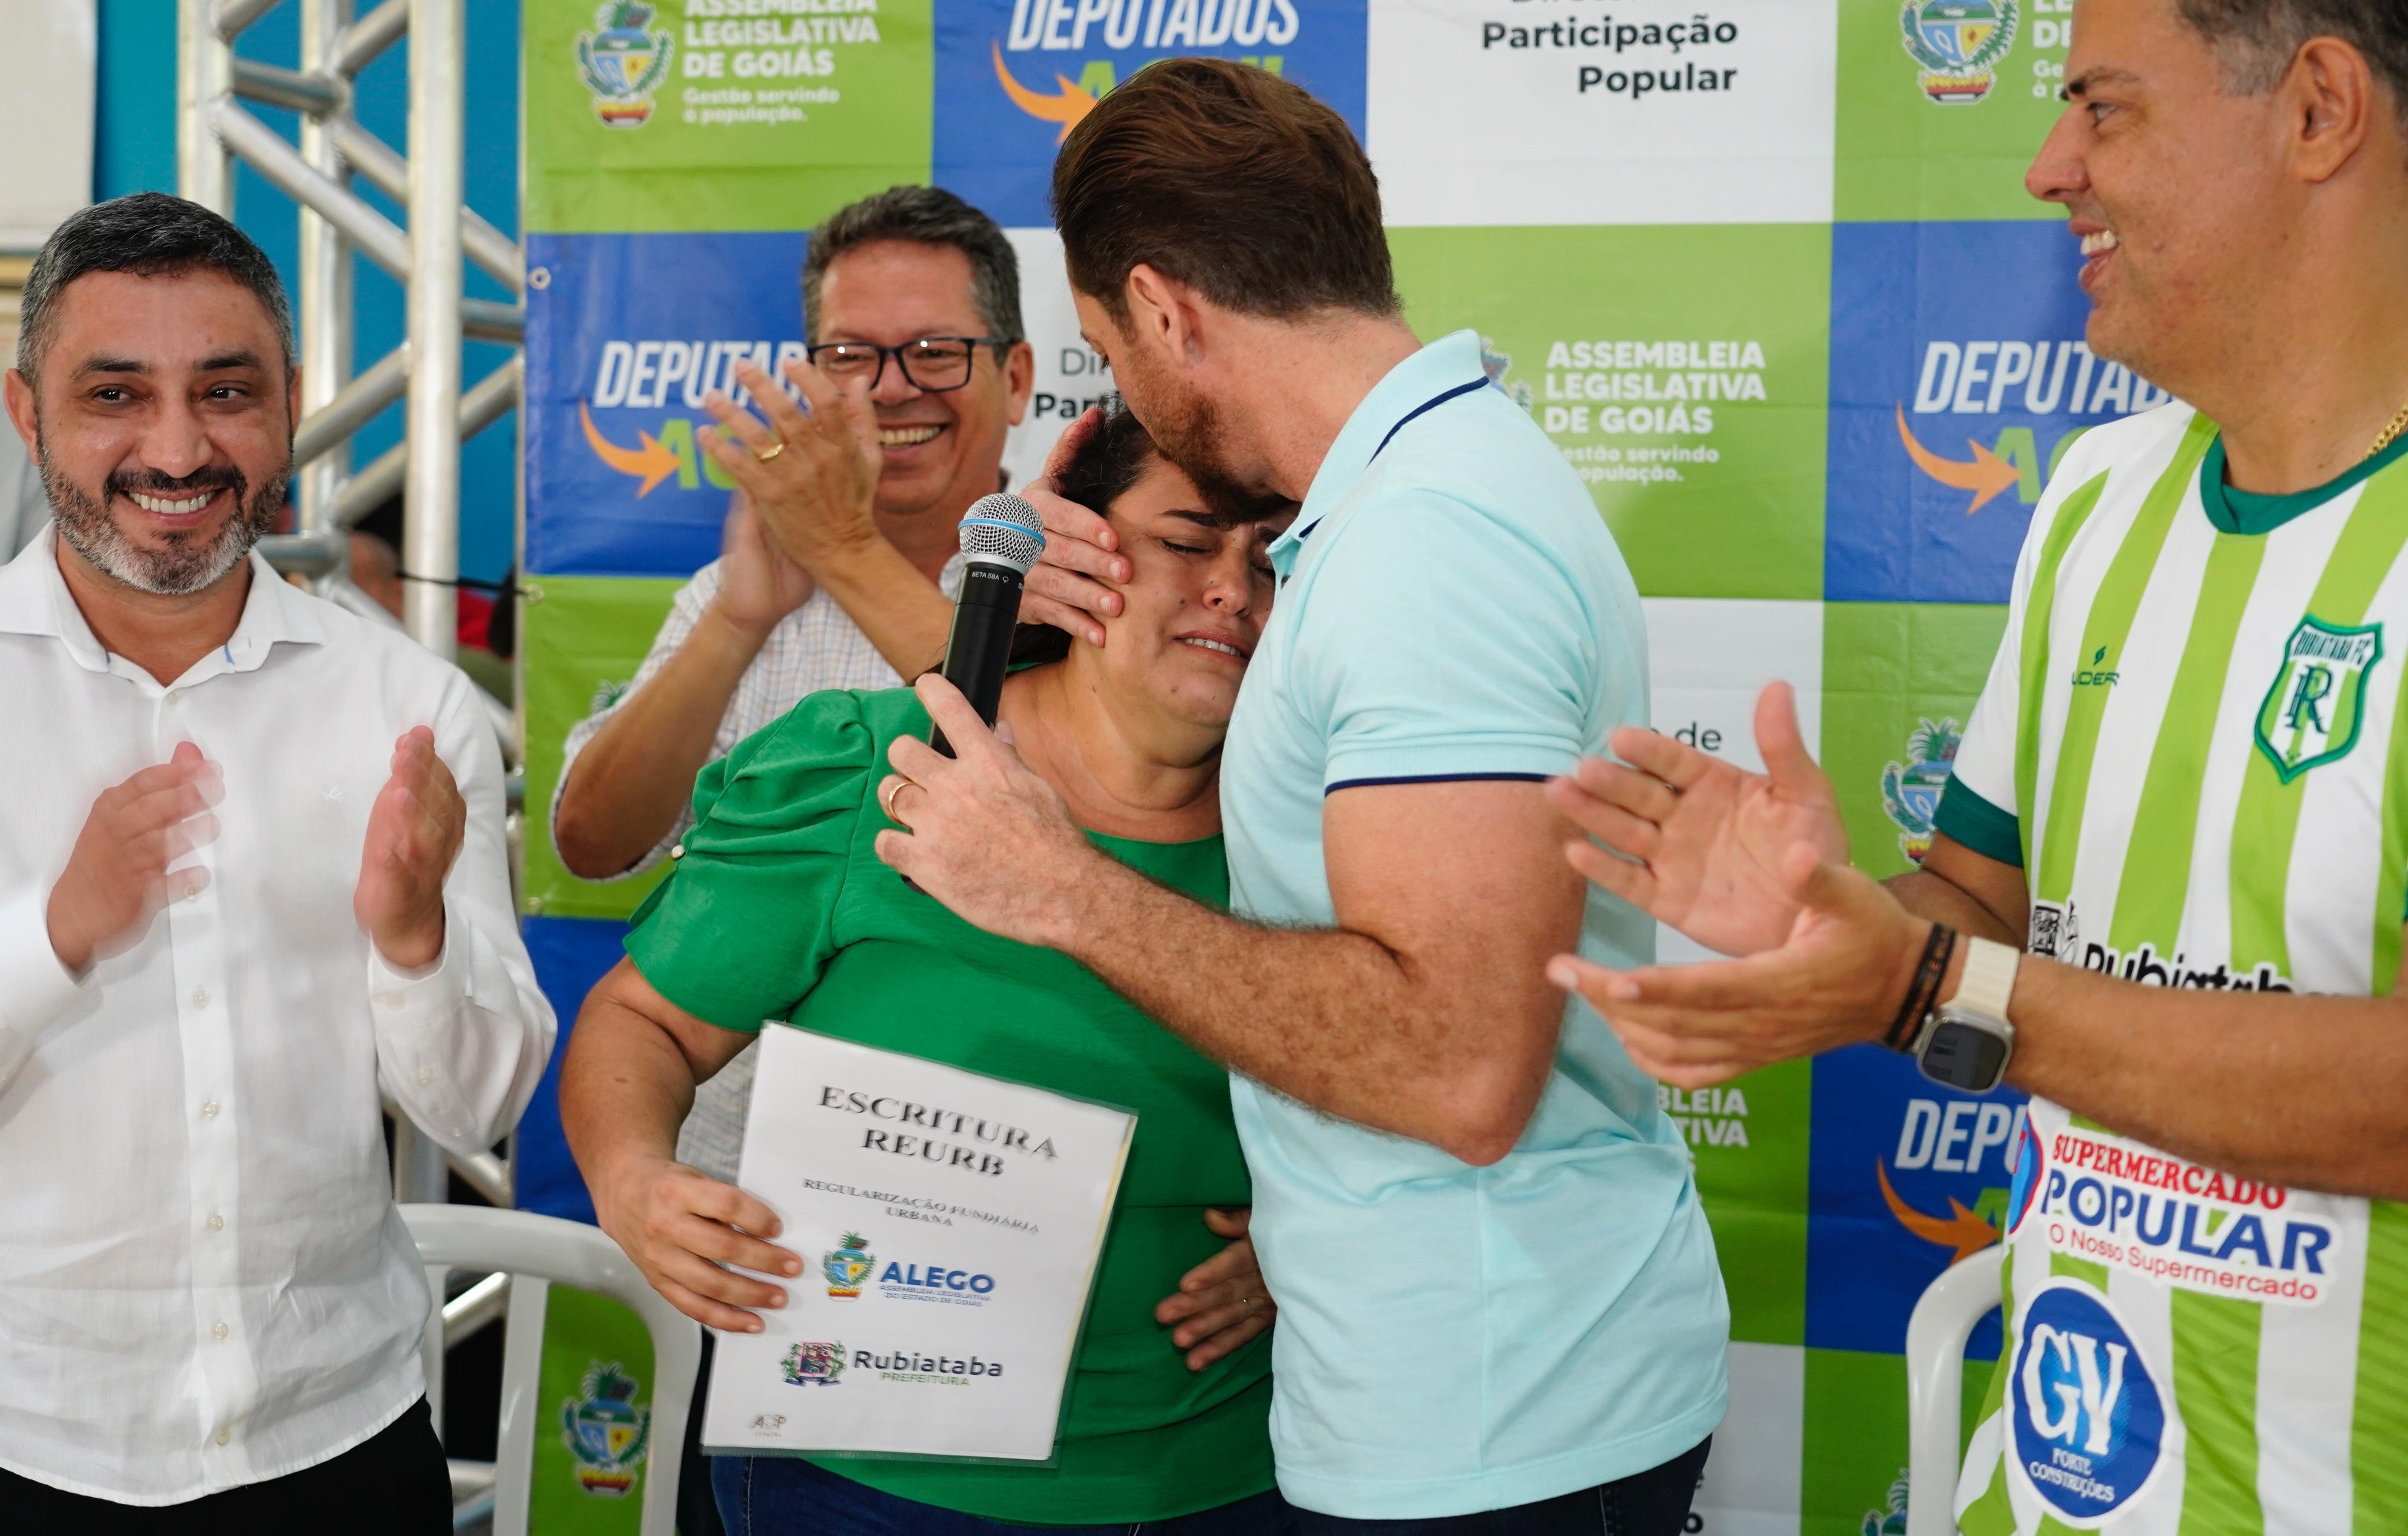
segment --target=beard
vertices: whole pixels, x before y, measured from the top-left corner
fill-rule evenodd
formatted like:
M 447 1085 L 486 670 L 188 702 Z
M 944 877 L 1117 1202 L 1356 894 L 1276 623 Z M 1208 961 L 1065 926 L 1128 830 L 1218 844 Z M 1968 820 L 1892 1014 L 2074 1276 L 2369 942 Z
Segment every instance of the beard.
M 151 471 L 110 473 L 97 500 L 64 474 L 39 442 L 42 479 L 60 538 L 89 564 L 130 588 L 159 596 L 186 596 L 209 588 L 240 563 L 261 537 L 272 530 L 287 500 L 288 462 L 253 492 L 239 469 L 209 466 L 179 479 Z M 108 509 L 114 497 L 136 493 L 166 498 L 222 489 L 230 490 L 236 510 L 212 534 L 197 530 L 165 533 L 164 548 L 147 549 L 136 546 L 118 525 Z
M 1163 457 L 1188 477 L 1202 495 L 1210 511 L 1235 524 L 1252 523 L 1284 511 L 1297 505 L 1275 492 L 1245 482 L 1231 469 L 1226 425 L 1216 403 L 1198 394 L 1165 403 L 1165 409 L 1153 413 L 1160 420 L 1140 420 Z

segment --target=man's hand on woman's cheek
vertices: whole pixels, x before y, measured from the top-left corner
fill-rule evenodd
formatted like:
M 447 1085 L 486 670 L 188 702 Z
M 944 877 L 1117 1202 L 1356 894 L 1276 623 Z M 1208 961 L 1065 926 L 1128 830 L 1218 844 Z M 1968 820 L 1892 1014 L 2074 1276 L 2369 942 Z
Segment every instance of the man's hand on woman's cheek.
M 1106 639 L 1098 619 L 1119 615 L 1125 603 L 1109 583 L 1126 583 L 1134 567 L 1118 551 L 1118 538 L 1109 522 L 1096 511 L 1059 495 L 1058 481 L 1083 444 L 1099 428 L 1104 417 L 1101 408 L 1091 408 L 1058 438 L 1040 478 L 1025 489 L 1024 496 L 1042 518 L 1047 541 L 1040 562 L 1026 574 L 1020 617 L 1025 623 L 1052 624 L 1100 647 Z

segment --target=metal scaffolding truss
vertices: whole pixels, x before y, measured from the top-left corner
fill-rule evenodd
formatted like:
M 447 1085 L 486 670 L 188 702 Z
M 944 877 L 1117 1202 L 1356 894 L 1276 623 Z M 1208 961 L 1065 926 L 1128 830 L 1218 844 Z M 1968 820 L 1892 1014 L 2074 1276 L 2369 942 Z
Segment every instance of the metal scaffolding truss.
M 472 261 L 523 301 L 525 262 L 518 244 L 464 205 L 466 0 L 387 0 L 356 16 L 352 0 L 299 0 L 301 68 L 288 69 L 235 57 L 235 39 L 282 0 L 179 0 L 179 180 L 182 195 L 231 217 L 236 157 L 300 205 L 298 327 L 304 414 L 296 428 L 297 530 L 260 544 L 279 570 L 305 578 L 317 592 L 378 623 L 391 617 L 349 580 L 349 530 L 399 490 L 406 501 L 404 628 L 444 658 L 455 654 L 461 442 L 509 413 L 522 399 L 523 359 L 518 355 L 463 393 L 463 337 L 521 344 L 524 307 L 465 297 L 463 261 Z M 394 1183 L 402 1202 L 445 1200 L 449 1168 L 498 1206 L 512 1205 L 510 1166 L 494 1154 L 454 1158 L 396 1114 Z M 407 293 L 406 339 L 393 352 L 354 372 L 352 251 L 392 274 Z M 408 56 L 406 155 L 368 133 L 353 113 L 353 81 L 363 68 L 407 35 Z M 394 401 L 405 401 L 405 441 L 362 467 L 352 465 L 351 437 Z M 454 1299 L 445 1309 L 445 1336 L 452 1340 L 498 1314 L 499 1276 Z M 293 109 L 301 116 L 297 148 L 252 114 L 245 101 Z M 351 189 L 354 176 L 404 205 L 407 227 L 398 226 Z M 518 761 L 518 727 L 510 712 L 493 706 L 506 760 Z M 439 1351 L 428 1389 L 439 1404 Z

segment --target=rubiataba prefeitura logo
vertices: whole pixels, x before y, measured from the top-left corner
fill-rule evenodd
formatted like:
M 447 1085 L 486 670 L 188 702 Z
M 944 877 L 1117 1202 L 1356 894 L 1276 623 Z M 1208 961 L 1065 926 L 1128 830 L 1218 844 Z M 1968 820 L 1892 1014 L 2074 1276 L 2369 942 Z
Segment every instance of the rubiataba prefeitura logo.
M 596 8 L 594 29 L 578 35 L 577 54 L 581 79 L 593 95 L 596 115 L 607 127 L 640 128 L 653 111 L 652 94 L 667 75 L 675 43 L 667 29 L 647 30 L 656 15 L 655 7 L 632 0 L 608 0 Z
M 2018 17 L 2016 0 L 1906 0 L 1899 16 L 1904 49 L 1920 67 L 1920 84 L 1931 101 L 1944 105 L 1967 105 L 1983 100 L 1993 89 L 1997 66 L 2004 60 L 2015 38 Z
M 837 1385 L 846 1367 L 844 1345 L 839 1342 L 796 1342 L 790 1349 L 781 1363 L 783 1378 L 788 1385 Z

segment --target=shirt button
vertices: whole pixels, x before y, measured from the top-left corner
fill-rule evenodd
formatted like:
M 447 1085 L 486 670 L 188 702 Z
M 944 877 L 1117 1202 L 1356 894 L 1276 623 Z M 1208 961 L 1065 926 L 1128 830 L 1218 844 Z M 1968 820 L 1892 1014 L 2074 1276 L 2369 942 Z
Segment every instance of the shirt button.
M 182 892 L 183 898 L 188 901 L 197 900 L 201 893 L 201 887 L 196 883 L 190 883 L 185 886 Z
M 210 994 L 205 989 L 196 989 L 192 996 L 192 1003 L 196 1008 L 208 1008 L 210 998 Z
M 670 851 L 670 857 L 674 860 L 682 858 L 686 852 L 684 845 L 681 842 L 674 845 Z
M 212 1099 L 203 1100 L 200 1108 L 200 1112 L 204 1117 L 214 1117 L 219 1113 L 220 1106 L 216 1100 Z
M 224 1220 L 222 1214 L 213 1212 L 208 1216 L 206 1225 L 208 1230 L 214 1232 L 222 1230 L 224 1225 Z
M 222 1341 L 230 1334 L 230 1326 L 222 1320 L 213 1324 L 210 1331 L 213 1338 Z
M 406 999 L 404 994 L 397 990 L 389 990 L 379 994 L 377 1000 L 379 1004 L 388 1010 L 397 1010 L 404 1006 Z
M 217 1445 L 223 1446 L 229 1443 L 231 1437 L 231 1429 L 222 1428 L 216 1432 L 214 1439 Z

